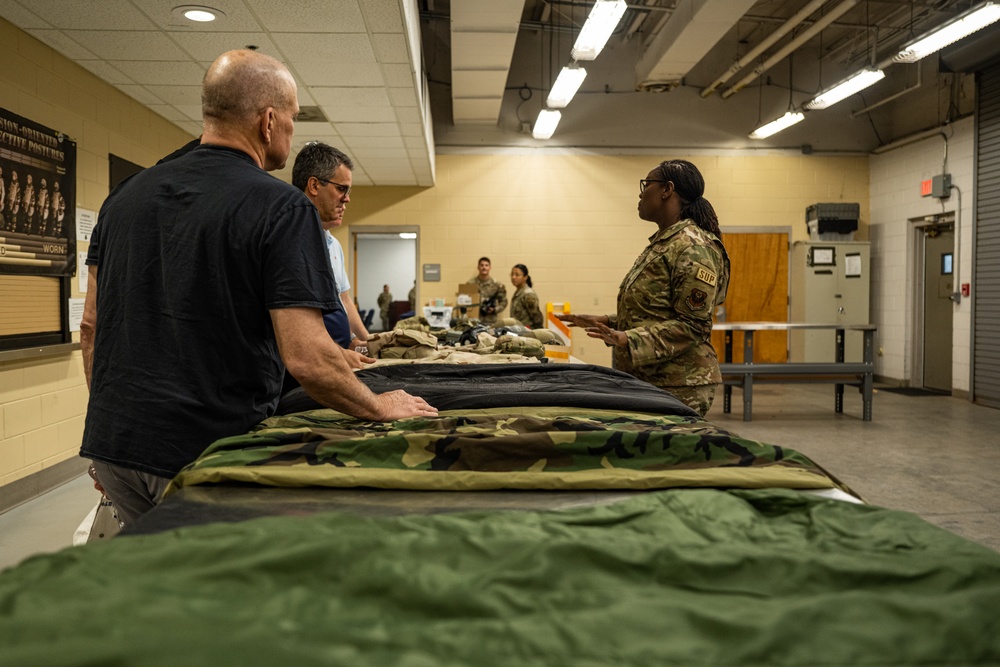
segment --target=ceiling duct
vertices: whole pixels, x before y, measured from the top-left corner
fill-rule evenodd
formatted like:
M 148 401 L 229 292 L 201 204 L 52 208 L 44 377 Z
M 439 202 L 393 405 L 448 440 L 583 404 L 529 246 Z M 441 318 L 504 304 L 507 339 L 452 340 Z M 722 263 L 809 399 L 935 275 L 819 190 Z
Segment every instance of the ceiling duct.
M 495 125 L 498 119 L 525 0 L 462 0 L 451 2 L 452 100 L 453 120 L 456 125 L 470 124 Z
M 637 90 L 652 91 L 670 90 L 680 84 L 684 76 L 699 62 L 754 4 L 756 0 L 679 0 L 670 17 L 652 40 L 636 67 Z

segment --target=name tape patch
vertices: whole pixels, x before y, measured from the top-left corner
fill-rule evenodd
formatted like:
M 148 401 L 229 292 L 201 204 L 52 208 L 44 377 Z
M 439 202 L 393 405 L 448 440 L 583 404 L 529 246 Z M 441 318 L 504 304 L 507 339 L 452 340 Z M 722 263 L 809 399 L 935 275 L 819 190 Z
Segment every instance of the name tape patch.
M 716 286 L 717 282 L 717 275 L 713 272 L 703 267 L 698 267 L 696 275 L 697 279 L 711 286 Z

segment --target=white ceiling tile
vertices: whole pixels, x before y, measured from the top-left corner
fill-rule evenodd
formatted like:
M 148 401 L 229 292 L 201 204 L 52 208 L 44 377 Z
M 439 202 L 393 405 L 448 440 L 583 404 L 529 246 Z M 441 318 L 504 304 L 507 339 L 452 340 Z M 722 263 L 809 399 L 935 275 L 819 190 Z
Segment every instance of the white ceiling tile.
M 79 65 L 85 68 L 103 80 L 113 85 L 128 84 L 135 83 L 126 75 L 105 61 L 101 60 L 83 60 L 78 62 Z
M 400 136 L 400 131 L 398 125 L 394 123 L 337 123 L 337 130 L 345 137 L 349 137 L 353 138 L 358 137 L 381 136 Z
M 423 123 L 423 118 L 420 107 L 400 107 L 395 109 L 396 120 L 400 123 Z
M 316 139 L 322 137 L 324 141 L 328 143 L 327 138 L 340 138 L 340 132 L 328 122 L 297 122 L 295 125 L 294 135 L 296 139 L 302 138 L 303 142 L 308 141 L 312 138 Z
M 116 60 L 109 63 L 128 76 L 137 83 L 147 85 L 200 85 L 206 71 L 200 65 L 194 62 L 167 62 L 145 61 Z
M 403 152 L 404 146 L 403 139 L 397 135 L 380 137 L 373 136 L 359 137 L 344 137 L 345 141 L 354 149 L 365 148 L 392 148 L 397 149 L 397 155 Z
M 203 124 L 199 121 L 182 121 L 174 123 L 194 136 L 200 136 L 203 131 Z
M 40 41 L 46 44 L 70 59 L 75 61 L 80 60 L 89 60 L 98 59 L 97 55 L 88 50 L 66 35 L 62 31 L 56 30 L 46 30 L 31 29 L 26 30 Z
M 297 98 L 299 106 L 315 106 L 317 105 L 316 101 L 310 92 L 306 89 L 298 85 L 297 90 Z
M 185 0 L 130 0 L 163 30 L 172 31 L 183 30 L 192 33 L 255 31 L 262 29 L 253 13 L 249 11 L 243 0 L 213 0 L 209 3 L 189 2 Z M 172 10 L 176 7 L 184 4 L 207 4 L 224 14 L 216 20 L 205 23 L 192 22 L 182 17 L 175 16 Z
M 389 93 L 392 104 L 397 107 L 414 107 L 418 106 L 416 91 L 412 88 L 399 88 L 395 87 L 389 89 Z
M 518 30 L 524 6 L 524 0 L 462 0 L 451 5 L 452 31 L 503 31 L 514 32 Z
M 342 33 L 355 32 L 367 32 L 357 0 L 296 0 L 292 2 L 277 2 L 273 0 L 245 0 L 246 3 L 260 19 L 273 32 L 315 32 L 319 30 Z
M 407 123 L 399 123 L 400 133 L 405 137 L 423 137 L 423 125 L 420 123 Z
M 392 107 L 359 107 L 337 106 L 326 106 L 324 110 L 328 118 L 335 123 L 344 122 L 394 122 L 396 119 L 396 115 Z
M 149 109 L 170 121 L 175 122 L 189 120 L 188 117 L 183 114 L 171 105 L 157 104 L 150 104 L 147 105 Z
M 288 33 L 271 33 L 273 40 L 279 49 L 291 62 L 320 62 L 332 68 L 344 63 L 376 63 L 375 54 L 367 34 Z
M 387 85 L 393 87 L 409 87 L 413 85 L 414 77 L 411 65 L 407 64 L 384 64 L 382 67 L 383 74 Z
M 452 72 L 452 93 L 454 98 L 471 97 L 495 97 L 502 96 L 507 82 L 508 72 L 506 68 L 500 71 L 464 70 Z
M 69 36 L 100 57 L 109 60 L 185 61 L 191 59 L 165 34 L 160 32 L 140 31 L 123 32 L 102 30 L 66 30 Z
M 401 34 L 381 33 L 371 34 L 371 40 L 375 51 L 376 57 L 380 63 L 397 64 L 410 63 L 410 58 L 406 43 L 405 36 Z
M 153 30 L 157 27 L 150 21 L 128 0 L 107 0 L 83 2 L 66 2 L 66 0 L 31 0 L 27 3 L 33 12 L 44 18 L 55 27 L 67 29 L 86 30 L 93 29 L 116 30 Z
M 45 20 L 38 14 L 30 10 L 15 0 L 0 0 L 0 16 L 23 30 L 34 29 L 48 29 L 54 27 L 51 23 Z
M 387 33 L 403 33 L 403 23 L 400 4 L 399 0 L 365 0 L 362 6 L 365 22 L 370 32 Z
M 213 33 L 171 31 L 167 33 L 184 51 L 197 61 L 211 62 L 224 52 L 231 50 L 242 49 L 250 45 L 257 46 L 260 52 L 282 60 L 276 46 L 268 36 L 262 32 L 219 32 Z
M 187 118 L 190 120 L 199 121 L 202 119 L 202 108 L 200 104 L 196 105 L 182 105 L 174 104 L 175 108 Z
M 388 159 L 397 158 L 401 151 L 397 148 L 377 148 L 365 147 L 359 149 L 349 142 L 346 142 L 346 152 L 350 154 L 356 151 L 367 159 L 375 158 L 376 159 Z
M 311 87 L 310 91 L 319 104 L 325 106 L 353 106 L 376 107 L 386 107 L 390 106 L 389 96 L 384 88 L 357 88 L 341 87 L 337 88 Z
M 172 104 L 179 107 L 183 105 L 197 105 L 200 109 L 201 101 L 201 85 L 181 86 L 171 86 L 147 85 L 148 90 L 154 94 L 164 102 L 168 104 Z
M 421 137 L 404 137 L 404 143 L 407 149 L 420 149 L 427 150 L 427 142 L 425 138 Z
M 142 86 L 133 84 L 121 84 L 116 86 L 120 90 L 141 104 L 146 105 L 163 105 L 164 103 L 155 95 Z
M 309 86 L 323 86 L 334 87 L 338 86 L 373 87 L 381 87 L 385 85 L 382 75 L 382 69 L 379 64 L 373 62 L 359 64 L 341 63 L 332 68 L 327 62 L 299 62 L 295 64 L 296 73 L 301 77 L 301 82 Z

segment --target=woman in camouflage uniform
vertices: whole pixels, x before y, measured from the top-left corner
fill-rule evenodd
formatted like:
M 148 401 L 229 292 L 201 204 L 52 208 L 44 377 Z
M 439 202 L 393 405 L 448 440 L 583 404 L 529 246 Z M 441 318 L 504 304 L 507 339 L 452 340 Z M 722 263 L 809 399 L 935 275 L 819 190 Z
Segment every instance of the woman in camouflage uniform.
M 724 301 L 729 281 L 730 265 L 714 208 L 704 197 L 704 179 L 696 167 L 685 160 L 668 160 L 656 167 L 640 183 L 639 218 L 658 224 L 658 228 L 620 285 L 616 315 L 559 315 L 560 319 L 584 328 L 589 336 L 600 339 L 613 347 L 613 366 L 668 391 L 704 416 L 712 405 L 716 387 L 722 380 L 716 354 L 710 342 L 713 309 Z
M 528 273 L 527 267 L 523 264 L 515 264 L 511 272 L 511 280 L 516 290 L 511 299 L 510 308 L 510 315 L 530 329 L 538 329 L 544 327 L 544 317 L 541 312 L 537 295 L 533 289 L 532 280 Z

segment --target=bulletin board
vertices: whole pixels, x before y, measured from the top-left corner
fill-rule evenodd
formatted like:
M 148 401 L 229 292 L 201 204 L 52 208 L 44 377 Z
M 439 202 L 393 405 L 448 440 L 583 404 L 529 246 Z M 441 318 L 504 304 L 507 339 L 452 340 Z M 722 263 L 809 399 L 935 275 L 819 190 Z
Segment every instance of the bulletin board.
M 70 278 L 76 273 L 76 143 L 61 133 L 0 108 L 0 349 L 69 341 L 67 305 Z

